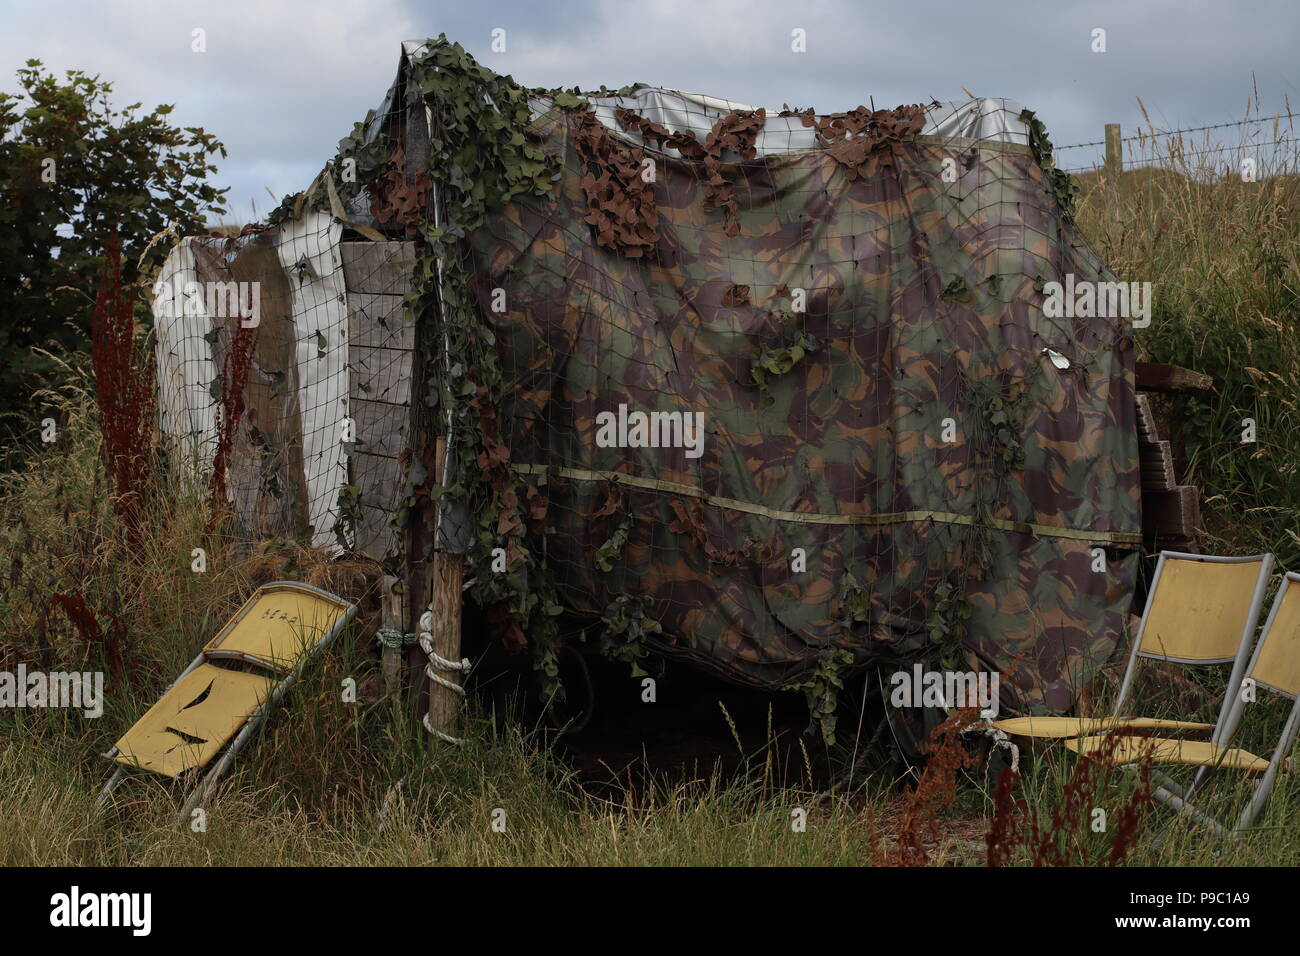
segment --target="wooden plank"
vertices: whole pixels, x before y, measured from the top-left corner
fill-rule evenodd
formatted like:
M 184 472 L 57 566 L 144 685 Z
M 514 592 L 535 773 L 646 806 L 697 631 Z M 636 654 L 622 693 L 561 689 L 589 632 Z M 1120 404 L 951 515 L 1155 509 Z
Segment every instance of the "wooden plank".
M 404 619 L 401 590 L 398 586 L 400 582 L 398 577 L 384 574 L 381 578 L 381 620 L 383 626 L 401 630 Z M 393 695 L 400 691 L 402 648 L 384 645 L 381 654 L 381 670 L 386 694 Z
M 400 349 L 375 348 L 353 345 L 349 353 L 350 379 L 350 397 L 355 401 L 380 401 L 408 406 L 410 399 L 412 352 Z
M 1170 443 L 1166 441 L 1154 442 L 1143 442 L 1139 441 L 1139 450 L 1142 486 L 1144 490 L 1167 491 L 1174 489 L 1177 485 Z
M 1136 388 L 1151 391 L 1195 391 L 1208 390 L 1213 387 L 1213 380 L 1211 376 L 1175 365 L 1159 363 L 1136 362 Z
M 409 241 L 369 242 L 352 241 L 340 243 L 346 287 L 349 293 L 366 293 L 403 295 L 412 290 L 416 257 L 414 243 Z
M 351 457 L 351 482 L 361 487 L 361 503 L 395 511 L 400 501 L 403 484 L 403 472 L 397 459 L 357 450 Z
M 406 447 L 405 437 L 408 424 L 409 410 L 407 406 L 364 400 L 353 400 L 350 411 L 355 424 L 356 451 L 396 459 Z
M 1144 534 L 1165 537 L 1196 538 L 1200 527 L 1200 494 L 1197 486 L 1178 486 L 1170 491 L 1156 491 L 1148 492 L 1142 496 Z
M 395 543 L 395 532 L 390 526 L 392 512 L 372 505 L 362 504 L 359 509 L 356 531 L 355 550 L 377 561 L 382 561 L 389 550 L 396 551 Z
M 303 459 L 296 348 L 297 331 L 294 326 L 291 288 L 268 233 L 250 239 L 230 256 L 223 244 L 193 243 L 197 275 L 199 282 L 256 282 L 260 301 L 260 323 L 254 343 L 254 360 L 244 392 L 245 417 L 231 448 L 227 476 L 237 516 L 247 533 L 254 538 L 291 536 L 307 521 L 308 495 Z M 235 318 L 218 319 L 226 330 L 211 346 L 213 361 L 221 368 L 236 330 Z M 256 428 L 258 441 L 253 442 L 251 429 Z
M 353 347 L 387 348 L 411 351 L 414 347 L 414 324 L 406 320 L 403 296 L 365 293 L 350 293 L 348 297 L 349 315 L 349 343 Z
M 1139 392 L 1136 396 L 1137 412 L 1137 429 L 1140 441 L 1155 442 L 1160 440 L 1157 427 L 1148 396 Z

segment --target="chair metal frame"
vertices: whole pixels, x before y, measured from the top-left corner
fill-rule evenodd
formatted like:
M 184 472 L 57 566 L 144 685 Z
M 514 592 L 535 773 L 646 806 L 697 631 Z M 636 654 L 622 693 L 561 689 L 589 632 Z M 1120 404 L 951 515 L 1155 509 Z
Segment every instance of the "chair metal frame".
M 1190 666 L 1202 666 L 1232 662 L 1232 668 L 1210 742 L 1221 747 L 1226 743 L 1227 720 L 1250 657 L 1252 640 L 1275 560 L 1272 553 L 1243 556 L 1219 556 L 1161 550 L 1148 597 L 1113 711 L 1113 717 L 1119 717 L 1131 691 L 1139 657 Z M 1140 650 L 1152 607 L 1158 596 L 1161 577 L 1168 559 L 1187 560 L 1213 564 L 1235 564 L 1259 562 L 1260 568 L 1235 657 L 1209 660 L 1196 660 Z M 1207 778 L 1207 768 L 1201 767 L 1188 787 L 1184 787 L 1167 775 L 1157 770 L 1154 774 L 1158 784 L 1152 794 L 1156 800 L 1179 811 L 1187 811 L 1221 835 L 1223 831 L 1219 824 L 1192 806 L 1189 801 L 1193 794 Z M 1108 730 L 1101 733 L 1121 733 Z
M 314 646 L 303 655 L 294 667 L 286 672 L 274 689 L 247 720 L 213 766 L 191 791 L 178 817 L 176 828 L 181 829 L 192 813 L 210 794 L 219 780 L 233 763 L 235 757 L 244 747 L 298 677 L 304 668 L 314 661 L 354 618 L 357 612 L 357 604 L 345 601 L 346 609 Z M 264 589 L 287 586 L 311 592 L 335 602 L 342 600 L 339 596 L 314 586 L 294 581 L 272 581 L 259 586 L 231 620 L 222 628 L 222 632 L 230 631 L 252 608 L 256 595 Z M 230 661 L 225 657 L 210 658 L 206 645 L 160 696 L 164 696 L 187 675 L 205 662 Z M 124 778 L 127 766 L 119 765 L 99 794 L 94 805 L 96 810 L 100 809 Z M 120 750 L 115 746 L 102 755 L 111 760 L 118 756 Z
M 1223 734 L 1223 746 L 1229 741 L 1240 725 L 1246 705 L 1244 697 L 1245 680 L 1249 679 L 1276 694 L 1295 701 L 1281 732 L 1267 769 L 1256 783 L 1255 792 L 1239 817 L 1234 832 L 1239 833 L 1249 828 L 1257 818 L 1271 794 L 1278 773 L 1300 730 L 1300 694 L 1272 686 L 1249 676 L 1254 669 L 1270 636 L 1276 619 L 1292 583 L 1300 583 L 1300 573 L 1286 572 L 1243 677 L 1235 686 L 1235 691 L 1229 695 L 1232 703 Z M 1292 599 L 1300 600 L 1300 594 Z
M 1128 665 L 1115 704 L 1112 717 L 1119 718 L 1132 687 L 1139 657 L 1191 666 L 1202 666 L 1232 662 L 1233 666 L 1227 687 L 1231 688 L 1239 686 L 1250 653 L 1251 643 L 1274 563 L 1274 556 L 1270 553 L 1242 557 L 1205 555 L 1161 550 L 1147 600 L 1129 658 Z M 1250 607 L 1246 617 L 1235 657 L 1209 660 L 1196 660 L 1143 651 L 1141 647 L 1152 607 L 1158 596 L 1161 578 L 1167 559 L 1187 560 L 1215 564 L 1236 564 L 1259 562 L 1260 568 Z M 1210 742 L 1219 743 L 1224 723 L 1230 709 L 1230 694 L 1226 694 Z
M 1207 778 L 1210 767 L 1201 766 L 1191 784 L 1185 788 L 1161 772 L 1154 773 L 1160 784 L 1152 794 L 1158 801 L 1180 812 L 1185 812 L 1210 829 L 1217 836 L 1239 837 L 1248 830 L 1262 811 L 1272 793 L 1279 770 L 1294 744 L 1300 728 L 1300 693 L 1275 687 L 1250 676 L 1257 664 L 1292 583 L 1300 583 L 1300 573 L 1287 571 L 1275 597 L 1259 637 L 1250 654 L 1248 664 L 1235 670 L 1225 693 L 1224 704 L 1211 741 L 1215 745 L 1226 750 L 1242 719 L 1246 704 L 1243 693 L 1248 680 L 1294 702 L 1267 767 L 1255 784 L 1254 792 L 1231 829 L 1227 829 L 1219 822 L 1192 804 L 1191 797 Z

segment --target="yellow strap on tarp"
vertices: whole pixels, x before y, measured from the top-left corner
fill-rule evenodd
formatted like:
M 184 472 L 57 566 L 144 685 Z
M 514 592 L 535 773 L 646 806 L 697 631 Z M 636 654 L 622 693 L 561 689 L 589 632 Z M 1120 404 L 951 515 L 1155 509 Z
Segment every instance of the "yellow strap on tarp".
M 871 514 L 837 514 L 785 511 L 737 499 L 713 495 L 697 487 L 681 483 L 614 472 L 530 464 L 515 465 L 522 474 L 551 475 L 571 480 L 597 482 L 607 481 L 648 490 L 660 491 L 694 498 L 707 504 L 784 521 L 806 524 L 870 526 L 927 521 L 958 525 L 975 525 L 975 519 L 968 515 L 925 510 Z M 985 522 L 995 529 L 1039 536 L 1112 544 L 1141 545 L 1142 534 L 1073 529 L 1000 519 L 989 518 Z
M 323 179 L 325 183 L 327 195 L 332 216 L 343 225 L 376 242 L 387 241 L 388 237 L 381 232 L 365 225 L 349 221 L 333 180 L 330 168 L 327 164 L 313 180 L 307 189 L 298 194 L 293 207 L 291 218 L 295 220 L 301 219 L 305 200 Z
M 346 211 L 342 204 L 333 180 L 332 172 L 327 169 L 321 173 L 324 177 L 332 215 L 345 226 L 373 241 L 386 241 L 388 237 L 373 228 L 349 221 L 346 215 Z

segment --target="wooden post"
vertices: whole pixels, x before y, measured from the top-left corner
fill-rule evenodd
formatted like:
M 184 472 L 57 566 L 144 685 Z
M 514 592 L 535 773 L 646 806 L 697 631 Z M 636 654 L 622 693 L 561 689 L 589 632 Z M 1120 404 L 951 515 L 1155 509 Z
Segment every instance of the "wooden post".
M 403 612 L 401 594 L 395 591 L 399 580 L 396 576 L 384 575 L 381 580 L 382 626 L 404 631 L 406 618 Z M 393 695 L 401 690 L 401 667 L 403 651 L 401 647 L 391 647 L 384 645 L 381 655 L 381 671 L 386 694 Z
M 430 593 L 432 647 L 435 653 L 446 661 L 457 662 L 461 660 L 461 630 L 464 559 L 462 555 L 446 553 L 435 529 L 434 536 L 433 570 Z M 428 727 L 455 738 L 463 694 L 430 679 L 428 689 Z M 439 436 L 435 446 L 436 473 L 445 481 L 446 453 L 446 439 Z M 429 667 L 443 679 L 459 687 L 462 682 L 461 672 L 455 669 L 441 668 L 431 659 Z
M 410 613 L 417 618 L 417 631 L 426 645 L 420 649 L 428 699 L 423 725 L 445 742 L 460 743 L 455 735 L 464 691 L 462 687 L 461 635 L 463 555 L 447 553 L 442 536 L 442 508 L 424 506 L 411 526 Z M 431 117 L 422 98 L 414 96 L 407 112 L 406 181 L 411 184 L 426 166 L 431 136 Z M 453 426 L 451 410 L 446 408 L 445 434 L 435 438 L 433 468 L 429 480 L 445 487 L 449 482 L 448 443 Z M 437 431 L 423 407 L 425 403 L 412 399 L 413 420 L 411 434 L 416 442 L 412 454 L 427 453 L 427 437 Z M 447 368 L 451 366 L 450 345 L 445 331 L 440 342 L 427 341 L 430 329 L 417 329 L 417 354 L 424 355 L 431 349 L 442 349 Z M 433 225 L 441 227 L 443 221 L 437 188 L 430 195 Z M 436 289 L 441 290 L 443 264 L 439 258 L 436 274 Z M 415 395 L 422 395 L 428 386 L 419 375 Z M 446 320 L 445 304 L 439 296 L 438 306 Z
M 1119 124 L 1105 124 L 1105 170 L 1110 175 L 1114 175 L 1122 171 L 1123 167 L 1121 134 Z

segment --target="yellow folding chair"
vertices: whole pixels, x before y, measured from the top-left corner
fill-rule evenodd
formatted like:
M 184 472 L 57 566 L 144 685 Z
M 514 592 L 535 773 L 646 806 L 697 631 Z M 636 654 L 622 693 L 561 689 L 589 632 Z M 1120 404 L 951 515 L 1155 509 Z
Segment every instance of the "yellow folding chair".
M 1221 835 L 1223 827 L 1187 802 L 1209 768 L 1223 768 L 1260 775 L 1252 797 L 1238 819 L 1233 832 L 1238 833 L 1248 828 L 1260 814 L 1273 788 L 1278 771 L 1294 743 L 1300 724 L 1300 574 L 1292 572 L 1286 574 L 1244 675 L 1230 684 L 1225 698 L 1226 712 L 1221 717 L 1213 739 L 1209 742 L 1147 737 L 1120 737 L 1109 742 L 1100 736 L 1067 741 L 1066 746 L 1079 753 L 1102 758 L 1116 766 L 1129 765 L 1148 759 L 1155 763 L 1201 767 L 1194 782 L 1185 790 L 1163 775 L 1159 775 L 1163 786 L 1154 791 L 1156 798 L 1176 809 L 1190 813 Z M 1261 687 L 1294 701 L 1270 761 L 1244 750 L 1228 746 L 1242 719 L 1251 690 Z
M 126 768 L 144 769 L 173 779 L 206 766 L 224 748 L 224 756 L 192 792 L 182 811 L 180 823 L 203 801 L 309 660 L 313 659 L 339 634 L 356 613 L 356 606 L 329 592 L 305 584 L 282 581 L 261 585 L 148 711 L 103 755 L 119 765 L 95 802 L 101 807 L 123 778 Z M 232 668 L 230 663 L 241 663 L 257 668 L 256 672 Z
M 1238 687 L 1245 665 L 1256 623 L 1263 601 L 1273 563 L 1271 553 L 1244 557 L 1226 557 L 1161 551 L 1152 585 L 1111 717 L 1092 718 L 1033 716 L 997 720 L 991 725 L 1009 734 L 1046 739 L 1060 739 L 1121 730 L 1146 730 L 1215 731 L 1214 742 L 1229 710 L 1231 693 L 1226 694 L 1216 724 L 1176 720 L 1121 716 L 1128 702 L 1140 658 L 1189 665 L 1232 665 L 1228 688 Z

